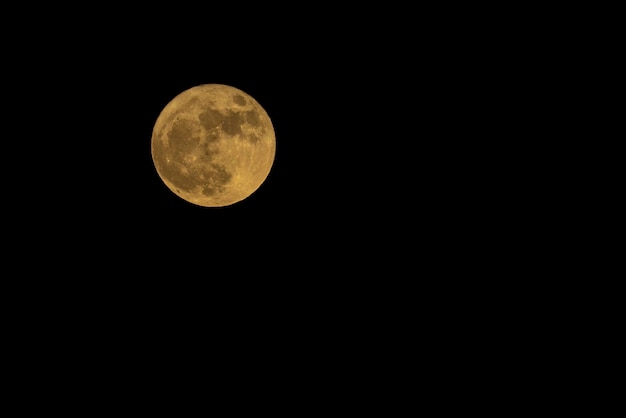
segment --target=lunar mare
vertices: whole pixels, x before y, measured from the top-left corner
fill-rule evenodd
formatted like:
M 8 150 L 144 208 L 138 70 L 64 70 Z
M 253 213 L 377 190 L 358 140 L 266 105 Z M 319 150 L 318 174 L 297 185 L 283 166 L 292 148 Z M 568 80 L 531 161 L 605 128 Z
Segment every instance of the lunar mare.
M 265 109 L 250 95 L 235 87 L 219 84 L 203 84 L 184 91 L 175 97 L 163 108 L 154 125 L 151 142 L 152 157 L 157 173 L 166 186 L 182 199 L 199 206 L 212 207 L 228 206 L 246 198 L 256 191 L 267 178 L 274 162 L 276 141 L 273 125 Z

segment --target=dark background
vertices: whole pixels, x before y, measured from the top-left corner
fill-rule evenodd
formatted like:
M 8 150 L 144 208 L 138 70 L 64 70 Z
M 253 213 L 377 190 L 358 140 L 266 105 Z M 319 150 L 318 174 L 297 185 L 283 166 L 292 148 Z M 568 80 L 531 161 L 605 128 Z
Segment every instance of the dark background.
M 30 271 L 45 266 L 48 275 L 61 275 L 61 281 L 48 281 L 41 291 L 73 294 L 76 286 L 94 298 L 117 300 L 123 294 L 130 300 L 179 305 L 195 298 L 266 301 L 303 308 L 320 299 L 331 309 L 347 297 L 358 303 L 386 304 L 412 294 L 402 290 L 416 284 L 412 278 L 458 268 L 468 259 L 449 255 L 463 253 L 471 237 L 458 229 L 473 226 L 473 209 L 460 192 L 467 196 L 467 150 L 476 147 L 468 135 L 459 136 L 467 127 L 467 107 L 470 73 L 459 69 L 465 58 L 455 52 L 462 37 L 449 31 L 448 14 L 412 14 L 397 10 L 362 9 L 344 12 L 319 6 L 297 11 L 246 10 L 206 11 L 175 7 L 153 12 L 111 9 L 85 10 L 81 17 L 27 25 L 34 37 L 18 36 L 22 44 L 7 41 L 7 68 L 5 101 L 13 105 L 10 126 L 20 133 L 6 144 L 16 148 L 12 155 L 21 182 L 10 182 L 4 200 L 21 226 L 7 238 L 16 254 L 27 254 L 33 262 L 21 267 Z M 204 208 L 185 202 L 167 189 L 156 173 L 150 154 L 151 130 L 162 108 L 180 92 L 202 83 L 221 83 L 236 86 L 254 97 L 267 110 L 276 130 L 277 149 L 274 165 L 265 183 L 250 198 L 226 208 Z M 432 279 L 416 283 L 430 287 Z
M 322 6 L 285 13 L 268 9 L 192 11 L 182 7 L 135 13 L 114 8 L 84 11 L 84 18 L 58 21 L 53 25 L 32 27 L 36 35 L 20 45 L 7 41 L 6 89 L 15 95 L 11 124 L 20 134 L 6 145 L 15 146 L 20 179 L 26 181 L 5 194 L 7 206 L 31 217 L 24 224 L 29 233 L 18 237 L 25 247 L 45 254 L 49 248 L 64 248 L 68 258 L 50 261 L 71 272 L 103 270 L 114 276 L 148 277 L 170 271 L 183 279 L 212 276 L 218 284 L 246 269 L 249 282 L 267 276 L 279 281 L 314 276 L 350 287 L 354 276 L 399 277 L 426 274 L 434 269 L 464 269 L 477 248 L 497 246 L 514 224 L 510 209 L 524 202 L 509 193 L 519 182 L 511 171 L 528 145 L 519 146 L 528 115 L 511 107 L 532 89 L 532 74 L 540 70 L 523 59 L 523 33 L 514 31 L 515 15 L 504 13 L 501 19 L 466 19 L 468 12 L 480 18 L 482 11 L 442 8 L 409 13 L 400 9 L 361 8 L 344 12 Z M 275 163 L 265 183 L 250 198 L 226 208 L 203 208 L 185 202 L 167 189 L 156 173 L 150 155 L 151 130 L 161 109 L 181 91 L 202 83 L 224 83 L 242 89 L 257 99 L 270 115 L 276 131 L 277 147 Z
M 73 258 L 68 268 L 83 260 L 85 265 L 146 277 L 167 270 L 196 272 L 199 277 L 221 270 L 225 260 L 234 260 L 223 271 L 259 266 L 272 277 L 314 275 L 351 277 L 375 270 L 379 276 L 421 274 L 435 265 L 462 269 L 483 244 L 490 254 L 516 228 L 523 228 L 529 216 L 516 216 L 521 207 L 532 215 L 542 208 L 523 198 L 529 187 L 522 183 L 539 173 L 551 154 L 540 141 L 534 123 L 552 118 L 550 93 L 537 100 L 538 80 L 558 81 L 558 75 L 549 65 L 553 49 L 543 37 L 541 50 L 532 36 L 548 25 L 536 18 L 532 30 L 523 28 L 521 15 L 502 9 L 498 19 L 475 7 L 429 7 L 410 12 L 401 8 L 360 7 L 346 12 L 322 5 L 285 12 L 265 5 L 236 10 L 231 6 L 190 9 L 180 5 L 161 10 L 121 11 L 116 7 L 80 11 L 81 18 L 61 18 L 23 26 L 25 35 L 13 33 L 5 41 L 5 103 L 10 104 L 6 127 L 17 132 L 6 137 L 7 157 L 18 169 L 7 163 L 7 181 L 5 203 L 16 215 L 29 214 L 23 226 L 30 233 L 17 236 L 28 249 L 66 248 Z M 276 159 L 268 179 L 253 196 L 228 208 L 201 208 L 179 199 L 161 183 L 150 156 L 151 130 L 161 109 L 181 91 L 202 83 L 225 83 L 246 91 L 264 105 L 274 124 L 277 141 Z M 37 15 L 70 16 L 55 10 L 37 9 Z
M 515 352 L 545 319 L 540 313 L 563 296 L 546 285 L 543 277 L 562 274 L 555 257 L 557 229 L 544 228 L 562 215 L 548 206 L 560 183 L 540 175 L 554 158 L 536 121 L 554 119 L 554 87 L 563 78 L 549 64 L 564 42 L 533 41 L 529 34 L 540 33 L 542 10 L 527 20 L 519 10 L 481 10 L 472 5 L 431 7 L 382 5 L 336 7 L 319 3 L 274 7 L 263 4 L 211 4 L 205 6 L 174 4 L 132 10 L 114 6 L 37 6 L 23 14 L 13 12 L 2 27 L 4 128 L 3 251 L 3 303 L 10 344 L 17 354 L 20 377 L 52 394 L 62 378 L 73 380 L 64 394 L 91 391 L 97 405 L 111 405 L 111 386 L 144 404 L 155 405 L 154 394 L 189 388 L 186 398 L 207 396 L 200 381 L 214 382 L 232 396 L 245 380 L 252 387 L 275 391 L 268 402 L 290 398 L 301 405 L 319 405 L 332 391 L 350 404 L 384 409 L 414 395 L 405 382 L 415 377 L 438 396 L 477 387 L 476 376 L 498 383 L 523 374 L 511 369 L 518 364 L 534 377 L 533 356 Z M 150 153 L 151 129 L 164 106 L 181 91 L 202 83 L 225 83 L 248 92 L 266 109 L 276 129 L 276 161 L 265 183 L 249 198 L 228 208 L 203 208 L 185 202 L 168 190 L 155 172 Z M 529 338 L 528 351 L 543 357 L 545 342 Z M 561 318 L 548 325 L 548 335 L 561 328 Z M 105 392 L 83 383 L 101 379 Z M 540 80 L 551 87 L 538 93 Z
M 25 104 L 34 111 L 21 116 L 38 161 L 37 193 L 21 189 L 40 212 L 37 223 L 45 238 L 62 241 L 89 263 L 133 266 L 140 275 L 162 270 L 153 265 L 170 261 L 180 269 L 193 268 L 200 275 L 221 265 L 217 260 L 246 260 L 297 275 L 319 268 L 327 275 L 339 268 L 354 269 L 347 259 L 375 252 L 393 231 L 411 231 L 415 222 L 428 222 L 418 208 L 434 204 L 420 195 L 432 188 L 432 180 L 446 173 L 434 173 L 423 164 L 433 165 L 433 156 L 425 153 L 435 143 L 430 125 L 433 111 L 434 70 L 428 46 L 416 29 L 400 25 L 394 35 L 368 19 L 355 19 L 346 27 L 347 16 L 321 11 L 305 20 L 274 17 L 267 19 L 251 14 L 235 19 L 231 12 L 208 14 L 173 9 L 156 17 L 106 12 L 100 21 L 95 14 L 38 35 L 29 50 L 35 61 L 27 66 L 36 74 L 26 82 Z M 181 91 L 202 83 L 223 83 L 242 89 L 257 99 L 270 115 L 277 134 L 276 160 L 267 181 L 248 199 L 227 208 L 202 208 L 181 200 L 164 186 L 153 167 L 150 152 L 151 130 L 161 109 Z M 14 60 L 16 74 L 24 70 L 24 64 Z
M 479 10 L 450 8 L 411 10 L 364 7 L 344 12 L 320 6 L 286 12 L 264 7 L 259 10 L 194 10 L 175 6 L 162 10 L 134 12 L 113 8 L 84 11 L 82 17 L 26 26 L 35 36 L 6 38 L 5 103 L 11 104 L 6 127 L 16 131 L 7 138 L 7 178 L 5 197 L 5 204 L 20 227 L 7 240 L 18 254 L 30 254 L 34 261 L 26 269 L 45 265 L 49 272 L 60 272 L 72 284 L 87 277 L 105 277 L 118 285 L 102 292 L 174 292 L 191 297 L 211 293 L 207 289 L 226 287 L 231 298 L 242 291 L 290 300 L 295 306 L 307 300 L 361 294 L 361 302 L 411 297 L 410 286 L 448 286 L 437 277 L 458 277 L 468 272 L 490 275 L 526 264 L 518 261 L 523 232 L 533 229 L 533 217 L 543 209 L 543 203 L 525 199 L 531 181 L 551 154 L 539 146 L 533 120 L 549 118 L 538 103 L 550 106 L 550 94 L 528 106 L 540 78 L 558 78 L 548 70 L 548 52 L 537 62 L 525 58 L 528 53 L 541 57 L 527 31 L 519 29 L 519 15 L 503 11 L 497 20 Z M 250 198 L 226 208 L 202 208 L 183 201 L 166 188 L 156 173 L 150 154 L 151 129 L 164 106 L 180 92 L 202 83 L 227 83 L 255 97 L 268 113 L 275 127 L 277 144 L 275 163 L 265 183 Z M 455 290 L 462 294 L 467 288 L 465 282 Z

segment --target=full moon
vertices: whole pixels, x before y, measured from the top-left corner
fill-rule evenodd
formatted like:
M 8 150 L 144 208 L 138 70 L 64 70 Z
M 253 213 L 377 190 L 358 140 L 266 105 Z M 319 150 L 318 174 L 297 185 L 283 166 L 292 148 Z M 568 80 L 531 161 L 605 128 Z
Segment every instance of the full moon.
M 274 161 L 276 146 L 275 132 L 271 120 L 264 108 L 250 95 L 234 87 L 221 84 L 204 84 L 190 88 L 177 95 L 163 108 L 153 127 L 151 142 L 152 159 L 159 177 L 174 194 L 193 204 L 206 207 L 221 207 L 231 205 L 247 198 L 258 189 L 268 176 Z

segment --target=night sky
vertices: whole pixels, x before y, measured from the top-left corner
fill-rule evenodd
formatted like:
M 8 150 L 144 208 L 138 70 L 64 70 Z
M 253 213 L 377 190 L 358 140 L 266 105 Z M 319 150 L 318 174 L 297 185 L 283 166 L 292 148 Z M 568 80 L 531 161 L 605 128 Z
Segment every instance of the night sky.
M 477 224 L 471 220 L 478 211 L 481 184 L 470 177 L 484 166 L 468 156 L 487 147 L 476 146 L 484 131 L 472 114 L 483 98 L 470 51 L 474 47 L 460 31 L 445 30 L 446 13 L 440 14 L 439 24 L 426 14 L 402 21 L 400 12 L 365 11 L 369 17 L 321 10 L 311 11 L 310 19 L 258 19 L 251 15 L 235 25 L 229 14 L 197 14 L 179 10 L 163 10 L 158 19 L 114 13 L 99 24 L 92 20 L 74 22 L 71 30 L 40 38 L 31 50 L 46 71 L 27 85 L 35 92 L 24 100 L 37 100 L 37 126 L 29 115 L 22 123 L 55 140 L 37 143 L 38 153 L 50 167 L 38 181 L 39 195 L 22 188 L 42 211 L 37 221 L 41 240 L 54 244 L 63 237 L 74 248 L 107 248 L 80 252 L 83 259 L 107 270 L 123 272 L 128 264 L 136 275 L 162 271 L 162 264 L 206 276 L 220 277 L 226 259 L 230 274 L 249 266 L 259 269 L 259 276 L 296 277 L 313 274 L 324 278 L 353 276 L 355 271 L 370 271 L 369 265 L 384 265 L 388 274 L 402 264 L 417 268 L 419 259 L 446 258 L 443 251 L 463 227 Z M 207 83 L 224 83 L 240 89 L 254 97 L 267 111 L 275 128 L 277 145 L 274 165 L 264 184 L 251 197 L 226 208 L 202 208 L 178 198 L 161 182 L 151 161 L 150 146 L 152 128 L 161 110 L 174 96 L 191 87 Z
M 27 358 L 15 360 L 20 378 L 43 389 L 61 388 L 57 401 L 71 404 L 83 394 L 62 383 L 63 377 L 93 396 L 105 396 L 89 405 L 111 405 L 111 400 L 137 399 L 141 408 L 174 400 L 177 416 L 188 401 L 213 394 L 202 378 L 238 397 L 229 407 L 248 399 L 229 389 L 249 380 L 303 406 L 318 405 L 327 395 L 348 400 L 350 410 L 364 399 L 380 400 L 384 417 L 400 397 L 415 398 L 405 378 L 432 366 L 436 378 L 483 375 L 483 363 L 493 362 L 493 347 L 508 355 L 508 348 L 524 340 L 516 323 L 508 321 L 507 309 L 521 316 L 536 315 L 534 294 L 558 298 L 528 284 L 550 273 L 532 260 L 551 258 L 554 250 L 533 220 L 544 216 L 545 204 L 514 178 L 538 177 L 532 153 L 543 153 L 543 136 L 528 125 L 536 107 L 511 106 L 532 83 L 512 70 L 520 59 L 516 51 L 507 62 L 501 51 L 513 50 L 504 42 L 491 48 L 485 41 L 504 37 L 456 6 L 443 2 L 436 13 L 421 6 L 286 4 L 204 2 L 199 6 L 153 3 L 143 9 L 89 6 L 40 5 L 35 13 L 66 17 L 36 20 L 29 9 L 22 24 L 12 12 L 4 45 L 4 209 L 5 323 L 17 331 L 8 344 Z M 164 186 L 151 160 L 151 131 L 162 108 L 182 91 L 205 82 L 227 84 L 251 94 L 267 111 L 276 132 L 276 156 L 271 172 L 259 189 L 245 200 L 224 208 L 204 208 L 184 201 Z M 447 397 L 445 386 L 433 380 L 424 381 Z M 174 390 L 185 390 L 184 403 L 170 396 Z M 312 390 L 297 384 L 311 376 Z M 456 364 L 482 368 L 467 373 Z M 225 367 L 225 381 L 213 371 Z M 503 365 L 496 356 L 499 383 Z M 380 396 L 384 389 L 394 394 L 387 399 Z M 358 399 L 346 397 L 348 391 L 358 392 Z M 268 385 L 274 377 L 286 384 Z M 479 26 L 485 36 L 472 37 Z M 525 352 L 507 359 L 528 358 Z M 458 355 L 469 346 L 469 356 Z

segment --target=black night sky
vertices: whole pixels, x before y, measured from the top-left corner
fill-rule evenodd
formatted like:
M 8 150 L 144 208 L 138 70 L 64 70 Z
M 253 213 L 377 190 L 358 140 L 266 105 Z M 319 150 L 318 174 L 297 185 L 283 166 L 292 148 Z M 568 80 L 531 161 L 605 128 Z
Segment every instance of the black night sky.
M 311 11 L 310 19 L 261 19 L 251 15 L 234 25 L 232 15 L 205 15 L 182 10 L 162 10 L 158 18 L 112 13 L 108 19 L 75 21 L 64 31 L 53 31 L 33 42 L 30 49 L 43 71 L 26 85 L 34 94 L 21 96 L 25 107 L 40 109 L 36 125 L 28 114 L 19 125 L 55 139 L 37 142 L 37 154 L 47 168 L 37 184 L 40 189 L 33 205 L 41 211 L 36 221 L 37 240 L 52 245 L 62 239 L 87 262 L 111 272 L 131 271 L 139 276 L 172 268 L 183 278 L 186 270 L 221 281 L 238 269 L 258 269 L 260 277 L 344 277 L 384 264 L 387 275 L 400 265 L 419 270 L 419 260 L 443 259 L 448 245 L 464 246 L 470 235 L 458 231 L 475 228 L 475 215 L 484 216 L 480 181 L 485 169 L 475 157 L 484 158 L 485 145 L 475 139 L 486 133 L 474 111 L 484 117 L 484 78 L 475 46 L 456 25 L 445 24 L 449 15 L 423 13 L 408 21 L 402 13 L 369 11 L 367 17 L 320 10 Z M 229 84 L 249 93 L 267 110 L 275 128 L 277 144 L 275 162 L 266 181 L 251 197 L 226 208 L 203 208 L 181 200 L 162 183 L 151 160 L 150 143 L 153 126 L 161 110 L 174 96 L 191 87 L 207 83 Z M 20 74 L 24 65 L 16 59 L 11 70 Z M 19 190 L 33 200 L 32 189 Z M 225 264 L 227 273 L 217 273 Z
M 531 186 L 541 173 L 536 152 L 545 157 L 545 135 L 531 124 L 540 106 L 522 100 L 533 95 L 531 71 L 543 78 L 544 66 L 527 61 L 491 19 L 493 8 L 470 15 L 474 4 L 339 4 L 207 2 L 191 5 L 154 2 L 143 8 L 47 3 L 8 15 L 3 46 L 3 117 L 4 302 L 8 347 L 20 355 L 10 357 L 18 372 L 13 387 L 25 397 L 20 406 L 81 407 L 76 398 L 98 408 L 137 399 L 137 407 L 172 405 L 177 415 L 188 403 L 208 411 L 216 387 L 234 397 L 227 407 L 288 405 L 325 407 L 323 400 L 347 399 L 346 408 L 380 402 L 384 417 L 400 398 L 416 398 L 405 378 L 432 366 L 436 379 L 421 380 L 448 399 L 448 380 L 461 389 L 489 363 L 497 365 L 496 383 L 511 360 L 529 356 L 509 351 L 532 327 L 513 319 L 536 315 L 540 299 L 563 299 L 563 292 L 551 294 L 533 283 L 563 270 L 542 268 L 559 248 L 537 221 L 551 223 L 546 202 L 560 184 L 553 183 L 543 195 Z M 207 82 L 231 85 L 253 96 L 270 115 L 276 134 L 276 156 L 269 177 L 253 195 L 231 206 L 211 209 L 188 203 L 171 192 L 159 178 L 151 157 L 151 131 L 162 108 L 182 91 Z M 273 391 L 259 403 L 234 389 L 250 381 Z M 38 388 L 57 403 L 49 402 L 30 388 Z M 501 27 L 513 27 L 503 13 Z

